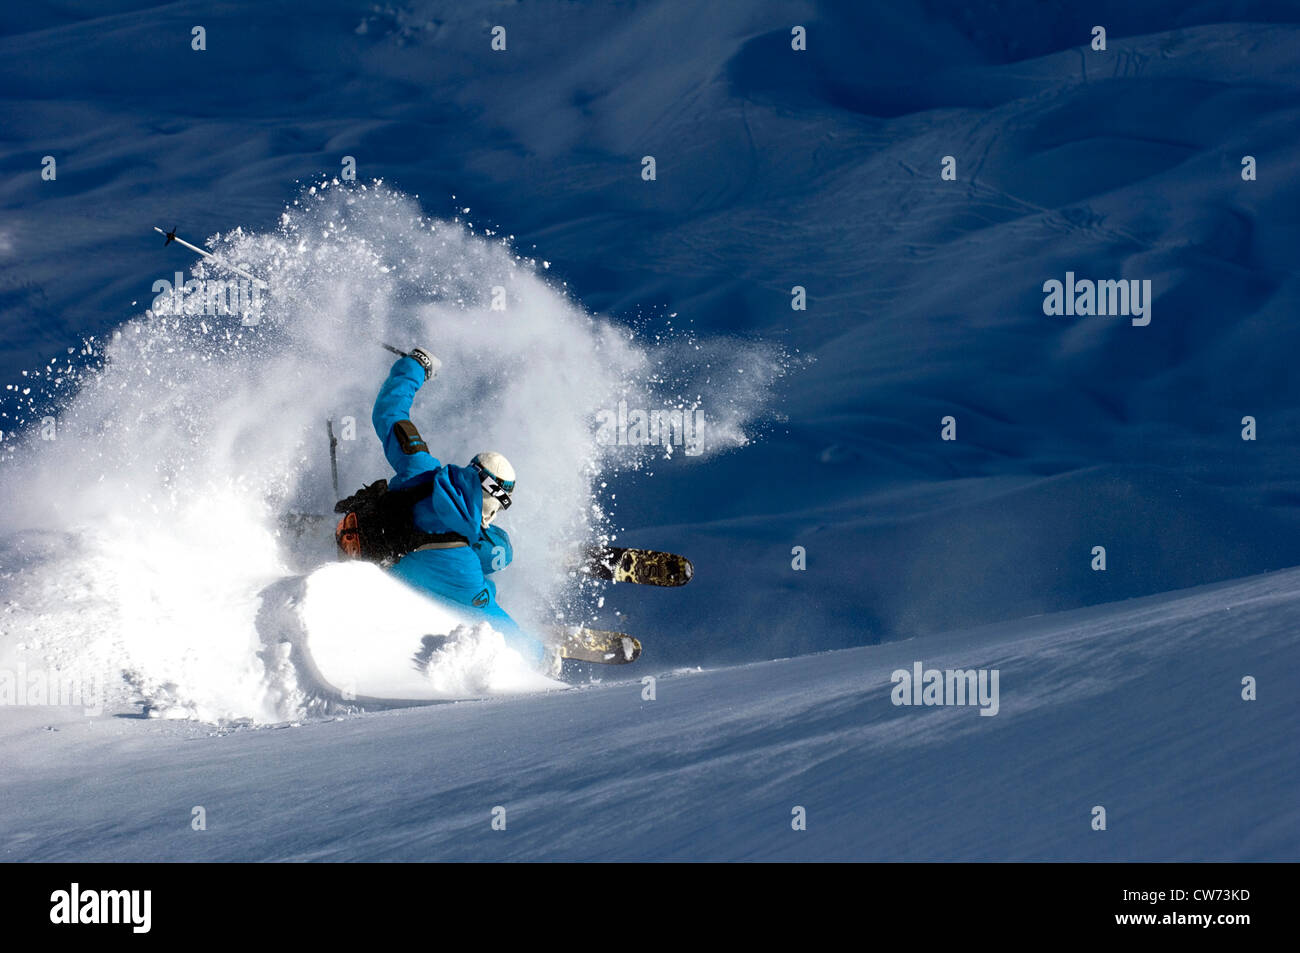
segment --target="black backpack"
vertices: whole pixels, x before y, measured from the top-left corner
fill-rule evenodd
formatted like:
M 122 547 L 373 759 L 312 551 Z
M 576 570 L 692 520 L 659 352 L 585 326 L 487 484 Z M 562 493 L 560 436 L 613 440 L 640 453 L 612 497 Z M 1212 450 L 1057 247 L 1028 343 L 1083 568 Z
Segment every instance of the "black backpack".
M 434 480 L 430 479 L 401 490 L 389 490 L 387 481 L 382 479 L 365 486 L 351 496 L 336 503 L 334 512 L 344 514 L 335 529 L 340 558 L 357 558 L 388 566 L 409 553 L 430 543 L 457 541 L 468 542 L 465 537 L 455 533 L 423 533 L 414 526 L 412 512 L 414 505 L 431 494 Z

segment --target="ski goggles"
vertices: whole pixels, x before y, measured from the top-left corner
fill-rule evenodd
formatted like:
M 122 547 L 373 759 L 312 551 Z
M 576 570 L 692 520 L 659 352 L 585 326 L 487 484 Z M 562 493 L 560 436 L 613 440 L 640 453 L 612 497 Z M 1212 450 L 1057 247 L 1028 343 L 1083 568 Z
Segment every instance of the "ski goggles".
M 498 501 L 503 509 L 508 509 L 511 504 L 511 492 L 514 487 L 514 481 L 500 481 L 488 471 L 480 466 L 475 466 L 479 473 L 482 489 L 490 496 Z

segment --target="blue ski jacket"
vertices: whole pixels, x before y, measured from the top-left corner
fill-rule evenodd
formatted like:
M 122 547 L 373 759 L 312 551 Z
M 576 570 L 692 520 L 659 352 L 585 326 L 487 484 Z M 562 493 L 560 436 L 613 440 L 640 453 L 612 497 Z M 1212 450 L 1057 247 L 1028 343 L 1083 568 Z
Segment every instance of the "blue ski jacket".
M 482 527 L 482 485 L 474 468 L 442 463 L 433 456 L 409 417 L 414 396 L 425 381 L 425 370 L 414 358 L 402 357 L 394 364 L 377 397 L 371 420 L 396 475 L 388 483 L 395 491 L 431 481 L 433 491 L 414 505 L 412 512 L 415 527 L 425 533 L 454 533 L 464 538 L 470 546 L 441 549 L 416 550 L 400 558 L 388 571 L 410 585 L 472 609 L 487 619 L 513 649 L 536 666 L 543 662 L 545 651 L 542 641 L 527 633 L 497 604 L 495 584 L 487 575 L 509 564 L 514 556 L 508 534 L 498 526 Z
M 427 445 L 409 419 L 411 403 L 425 380 L 425 370 L 414 358 L 402 357 L 395 362 L 375 401 L 372 414 L 373 427 L 383 444 L 385 456 L 397 475 L 389 482 L 390 489 L 401 490 L 430 480 L 433 484 L 432 492 L 416 504 L 412 512 L 416 528 L 425 533 L 455 533 L 466 540 L 478 558 L 484 576 L 510 564 L 514 555 L 507 531 L 497 526 L 482 527 L 482 489 L 478 473 L 473 468 L 442 463 L 429 452 Z

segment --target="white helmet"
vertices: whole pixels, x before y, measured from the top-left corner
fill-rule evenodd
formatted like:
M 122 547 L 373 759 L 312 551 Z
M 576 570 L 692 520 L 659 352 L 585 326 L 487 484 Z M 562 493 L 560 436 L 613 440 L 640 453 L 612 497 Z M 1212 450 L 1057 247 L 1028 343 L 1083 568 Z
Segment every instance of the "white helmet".
M 470 466 L 478 472 L 483 490 L 482 525 L 485 529 L 493 520 L 500 510 L 509 508 L 516 478 L 514 468 L 502 454 L 494 451 L 486 451 L 475 455 L 471 462 Z

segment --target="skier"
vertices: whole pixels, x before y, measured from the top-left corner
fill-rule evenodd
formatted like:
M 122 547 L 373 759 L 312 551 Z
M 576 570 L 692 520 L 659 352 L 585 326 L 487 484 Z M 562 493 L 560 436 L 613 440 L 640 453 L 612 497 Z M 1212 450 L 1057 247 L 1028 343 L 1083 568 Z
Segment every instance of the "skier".
M 435 377 L 442 363 L 426 349 L 417 347 L 395 362 L 377 396 L 371 420 L 396 475 L 388 484 L 388 499 L 416 500 L 407 510 L 404 505 L 400 517 L 408 522 L 406 532 L 417 545 L 400 557 L 388 570 L 411 586 L 469 608 L 503 634 L 508 645 L 534 665 L 547 664 L 545 647 L 539 640 L 524 632 L 496 601 L 496 585 L 488 576 L 509 564 L 513 555 L 508 533 L 492 521 L 511 504 L 516 472 L 504 456 L 492 450 L 476 454 L 468 467 L 441 463 L 430 451 L 409 416 L 414 396 L 423 384 Z

